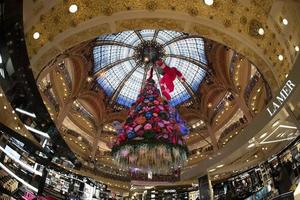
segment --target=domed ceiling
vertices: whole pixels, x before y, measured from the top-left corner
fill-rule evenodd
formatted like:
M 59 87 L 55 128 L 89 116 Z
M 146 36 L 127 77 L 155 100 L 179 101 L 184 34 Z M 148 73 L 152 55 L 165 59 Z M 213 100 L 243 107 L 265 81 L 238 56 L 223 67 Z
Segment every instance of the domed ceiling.
M 293 0 L 285 1 L 278 0 L 256 1 L 218 1 L 212 6 L 206 5 L 204 1 L 181 1 L 177 0 L 155 1 L 142 0 L 138 1 L 105 0 L 91 1 L 78 0 L 74 2 L 64 1 L 49 1 L 35 0 L 24 4 L 24 21 L 25 37 L 32 69 L 45 104 L 52 118 L 69 147 L 75 152 L 77 157 L 83 164 L 83 171 L 88 171 L 119 188 L 126 188 L 126 183 L 133 179 L 129 172 L 121 171 L 111 160 L 109 143 L 115 140 L 116 134 L 112 124 L 114 120 L 122 121 L 126 118 L 128 105 L 133 101 L 134 96 L 125 92 L 126 84 L 131 83 L 136 73 L 140 72 L 139 80 L 149 68 L 145 65 L 140 65 L 139 61 L 144 61 L 142 54 L 135 54 L 148 45 L 141 45 L 143 40 L 151 42 L 150 38 L 156 38 L 155 43 L 163 47 L 159 53 L 168 64 L 189 70 L 190 66 L 196 65 L 194 69 L 203 70 L 200 76 L 184 85 L 175 86 L 187 96 L 181 98 L 173 94 L 173 105 L 177 105 L 181 115 L 189 124 L 191 132 L 187 142 L 190 153 L 189 159 L 182 171 L 182 177 L 194 177 L 210 167 L 208 163 L 226 155 L 220 153 L 237 151 L 241 154 L 240 158 L 233 156 L 232 163 L 225 163 L 230 174 L 234 167 L 241 169 L 239 162 L 249 166 L 250 161 L 257 163 L 274 150 L 271 143 L 266 152 L 259 148 L 247 149 L 247 142 L 243 141 L 236 150 L 232 148 L 232 144 L 246 136 L 245 129 L 264 108 L 271 97 L 285 80 L 298 54 L 295 50 L 296 45 L 299 49 L 299 20 L 298 13 L 299 3 Z M 198 38 L 203 35 L 204 48 L 193 51 L 189 42 L 177 41 L 172 45 L 166 45 L 174 37 L 179 38 Z M 75 2 L 79 8 L 76 13 L 68 13 L 68 7 Z M 201 56 L 208 61 L 201 62 L 195 57 L 204 51 L 206 56 Z M 282 23 L 283 16 L 290 21 L 287 26 Z M 95 51 L 103 47 L 107 46 L 98 56 Z M 40 32 L 40 39 L 34 39 L 32 35 Z M 115 68 L 112 74 L 108 74 L 109 68 Z M 181 32 L 158 30 L 159 29 L 177 30 Z M 175 58 L 183 63 L 179 64 L 173 61 Z M 189 63 L 188 68 L 183 64 L 185 60 Z M 264 35 L 260 35 L 259 30 L 263 30 Z M 108 46 L 115 49 L 109 52 Z M 183 31 L 197 36 L 181 33 Z M 95 63 L 96 59 L 104 65 Z M 279 55 L 283 56 L 283 60 L 278 59 Z M 106 56 L 106 62 L 100 57 Z M 123 74 L 118 69 L 125 69 Z M 137 91 L 140 86 L 134 85 Z M 158 32 L 162 38 L 158 40 Z M 120 94 L 123 89 L 125 96 Z M 166 54 L 174 55 L 168 58 Z M 213 173 L 219 173 L 219 168 Z M 246 145 L 242 150 L 241 145 Z M 256 154 L 258 158 L 253 159 Z
M 171 96 L 170 103 L 177 107 L 183 119 L 187 121 L 190 131 L 187 141 L 190 156 L 182 172 L 212 157 L 237 135 L 242 131 L 265 106 L 271 97 L 270 88 L 264 78 L 255 66 L 243 56 L 228 47 L 202 37 L 169 30 L 155 30 L 147 29 L 121 32 L 107 35 L 103 35 L 77 45 L 58 55 L 44 67 L 37 79 L 37 83 L 44 101 L 52 118 L 66 142 L 83 164 L 82 169 L 94 173 L 98 176 L 105 177 L 111 180 L 128 182 L 132 180 L 165 181 L 178 181 L 181 177 L 153 175 L 153 180 L 147 180 L 147 173 L 137 176 L 128 171 L 120 171 L 113 161 L 110 154 L 112 142 L 116 140 L 117 134 L 112 124 L 115 120 L 122 122 L 126 119 L 128 108 L 135 101 L 145 79 L 147 72 L 157 59 L 163 59 L 169 66 L 178 68 L 186 78 L 186 83 L 175 80 L 175 89 Z M 155 82 L 160 79 L 160 74 L 155 70 L 154 77 Z
M 186 79 L 186 83 L 181 83 L 177 78 L 175 81 L 175 90 L 171 94 L 170 104 L 174 106 L 186 101 L 191 98 L 194 92 L 196 92 L 206 73 L 207 65 L 204 43 L 203 39 L 199 37 L 193 37 L 183 33 L 179 32 L 163 30 L 142 30 L 138 31 L 128 31 L 115 34 L 106 35 L 98 37 L 96 41 L 96 45 L 93 49 L 94 67 L 94 72 L 97 81 L 111 99 L 111 103 L 115 102 L 121 105 L 128 107 L 135 101 L 146 77 L 147 72 L 156 60 L 163 59 L 167 65 L 175 67 L 180 71 Z M 160 78 L 160 74 L 156 71 L 153 78 L 157 83 Z

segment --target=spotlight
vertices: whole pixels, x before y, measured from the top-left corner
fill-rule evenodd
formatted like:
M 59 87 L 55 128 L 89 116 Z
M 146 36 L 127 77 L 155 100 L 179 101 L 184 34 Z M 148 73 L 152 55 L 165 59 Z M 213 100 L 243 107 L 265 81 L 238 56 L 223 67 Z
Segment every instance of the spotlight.
M 71 6 L 70 4 L 69 11 L 71 13 L 76 13 L 78 9 L 78 6 L 76 4 L 72 4 Z
M 148 57 L 144 57 L 144 62 L 149 62 L 149 58 Z
M 39 40 L 40 34 L 39 32 L 35 32 L 33 35 L 33 38 L 37 40 L 38 38 Z
M 284 58 L 283 55 L 279 54 L 281 55 L 278 55 L 278 59 L 281 61 L 283 61 Z
M 213 5 L 214 1 L 215 0 L 204 0 L 204 3 L 209 6 Z
M 299 52 L 299 46 L 295 46 L 295 51 L 298 52 Z
M 283 18 L 282 21 L 283 25 L 288 25 L 288 20 L 285 18 Z
M 260 35 L 264 35 L 264 29 L 263 28 L 259 28 L 258 31 L 259 36 Z

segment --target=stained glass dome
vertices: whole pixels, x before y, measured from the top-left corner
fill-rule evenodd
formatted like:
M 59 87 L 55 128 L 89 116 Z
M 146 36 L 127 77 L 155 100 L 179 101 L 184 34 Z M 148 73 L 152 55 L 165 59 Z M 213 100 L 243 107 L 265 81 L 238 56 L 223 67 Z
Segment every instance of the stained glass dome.
M 185 84 L 177 79 L 174 82 L 175 88 L 171 95 L 171 99 L 169 103 L 173 106 L 180 104 L 190 99 L 198 89 L 200 84 L 205 76 L 207 67 L 207 60 L 205 54 L 204 40 L 200 37 L 193 36 L 180 32 L 164 30 L 140 30 L 138 31 L 127 31 L 114 34 L 104 35 L 97 38 L 95 46 L 93 49 L 94 67 L 94 74 L 98 83 L 103 89 L 107 95 L 111 98 L 111 102 L 119 104 L 128 107 L 136 100 L 142 86 L 145 81 L 147 72 L 150 68 L 153 62 L 158 59 L 163 59 L 165 63 L 171 67 L 176 67 L 183 74 L 186 79 Z M 158 83 L 161 76 L 156 69 L 153 79 Z

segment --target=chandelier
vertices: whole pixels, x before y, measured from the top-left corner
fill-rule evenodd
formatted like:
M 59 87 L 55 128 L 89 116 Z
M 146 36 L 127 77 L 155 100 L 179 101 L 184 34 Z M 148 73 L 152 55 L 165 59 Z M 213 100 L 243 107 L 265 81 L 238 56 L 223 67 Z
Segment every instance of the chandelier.
M 133 103 L 129 110 L 128 117 L 118 132 L 118 136 L 112 147 L 112 156 L 115 162 L 123 169 L 129 170 L 132 169 L 138 169 L 145 172 L 149 172 L 159 174 L 168 174 L 172 170 L 180 169 L 187 158 L 188 150 L 185 143 L 185 139 L 189 132 L 189 130 L 184 122 L 180 117 L 177 110 L 171 106 L 162 98 L 155 82 L 152 78 L 148 78 L 145 82 L 141 90 L 135 103 Z

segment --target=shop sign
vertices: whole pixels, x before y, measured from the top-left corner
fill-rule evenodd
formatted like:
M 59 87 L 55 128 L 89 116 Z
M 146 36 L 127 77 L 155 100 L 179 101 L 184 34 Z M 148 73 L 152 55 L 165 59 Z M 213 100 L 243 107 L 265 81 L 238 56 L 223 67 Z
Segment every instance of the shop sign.
M 295 84 L 290 80 L 288 80 L 282 88 L 280 92 L 271 103 L 271 104 L 272 105 L 267 108 L 268 114 L 272 117 L 278 110 L 282 104 L 284 104 L 287 98 L 291 93 L 293 90 L 295 86 Z

